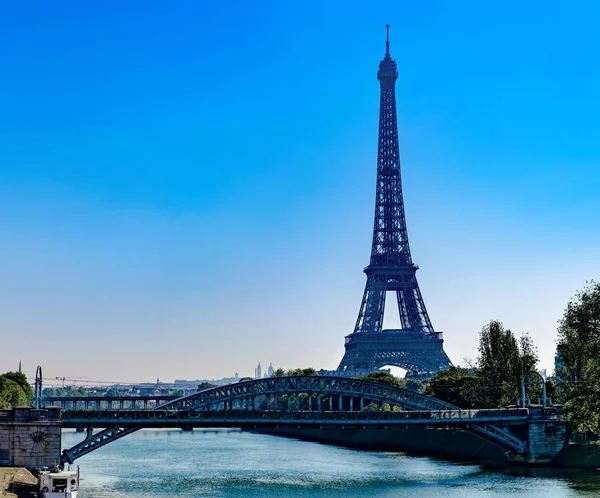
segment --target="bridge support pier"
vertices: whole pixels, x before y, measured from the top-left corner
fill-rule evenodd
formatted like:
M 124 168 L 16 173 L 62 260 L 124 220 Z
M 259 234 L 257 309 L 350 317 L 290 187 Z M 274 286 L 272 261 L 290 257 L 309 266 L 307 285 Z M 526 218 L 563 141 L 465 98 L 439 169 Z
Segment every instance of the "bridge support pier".
M 26 407 L 19 407 L 9 410 L 1 410 L 0 415 L 0 466 L 8 466 L 25 467 L 29 469 L 34 469 L 42 467 L 50 467 L 60 458 L 62 421 L 61 421 L 59 408 L 37 409 Z

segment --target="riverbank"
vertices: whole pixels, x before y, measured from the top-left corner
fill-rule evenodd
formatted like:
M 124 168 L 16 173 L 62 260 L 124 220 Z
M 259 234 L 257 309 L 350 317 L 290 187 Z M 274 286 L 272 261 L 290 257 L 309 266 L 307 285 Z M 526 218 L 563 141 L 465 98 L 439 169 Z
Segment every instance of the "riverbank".
M 4 468 L 0 468 L 0 493 L 3 498 L 32 498 L 37 497 L 37 488 L 38 480 L 27 469 L 15 467 L 8 467 Z
M 574 443 L 568 444 L 554 460 L 553 465 L 558 467 L 594 470 L 600 470 L 600 442 L 595 442 L 593 443 Z

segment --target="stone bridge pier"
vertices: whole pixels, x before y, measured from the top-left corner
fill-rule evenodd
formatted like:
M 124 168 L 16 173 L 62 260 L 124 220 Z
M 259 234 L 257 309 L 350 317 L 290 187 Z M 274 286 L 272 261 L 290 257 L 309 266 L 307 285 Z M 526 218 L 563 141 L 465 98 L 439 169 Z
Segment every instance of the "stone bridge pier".
M 0 410 L 0 466 L 23 467 L 31 470 L 43 467 L 52 467 L 56 462 L 60 462 L 61 452 L 61 432 L 62 428 L 61 409 L 56 407 L 52 408 L 37 409 L 29 407 L 18 407 L 11 410 Z

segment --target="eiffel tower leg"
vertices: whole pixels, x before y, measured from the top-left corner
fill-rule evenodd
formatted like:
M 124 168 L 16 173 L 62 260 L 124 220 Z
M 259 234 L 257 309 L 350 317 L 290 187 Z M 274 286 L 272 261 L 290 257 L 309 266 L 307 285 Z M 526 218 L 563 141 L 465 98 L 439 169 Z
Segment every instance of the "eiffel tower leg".
M 386 287 L 384 282 L 379 281 L 373 277 L 369 277 L 364 292 L 358 317 L 354 331 L 355 333 L 366 330 L 371 331 L 381 331 L 383 324 L 383 319 L 385 310 Z

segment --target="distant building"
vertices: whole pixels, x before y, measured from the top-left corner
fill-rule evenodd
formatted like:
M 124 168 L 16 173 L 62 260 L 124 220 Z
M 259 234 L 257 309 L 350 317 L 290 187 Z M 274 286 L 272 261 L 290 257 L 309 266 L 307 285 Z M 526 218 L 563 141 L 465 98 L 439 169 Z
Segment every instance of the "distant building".
M 269 378 L 273 376 L 273 372 L 274 370 L 272 364 L 273 363 L 270 363 L 267 371 L 267 375 Z
M 18 373 L 22 373 L 22 364 L 21 360 L 19 360 Z
M 261 379 L 262 377 L 262 371 L 260 362 L 259 362 L 255 370 L 255 379 Z

